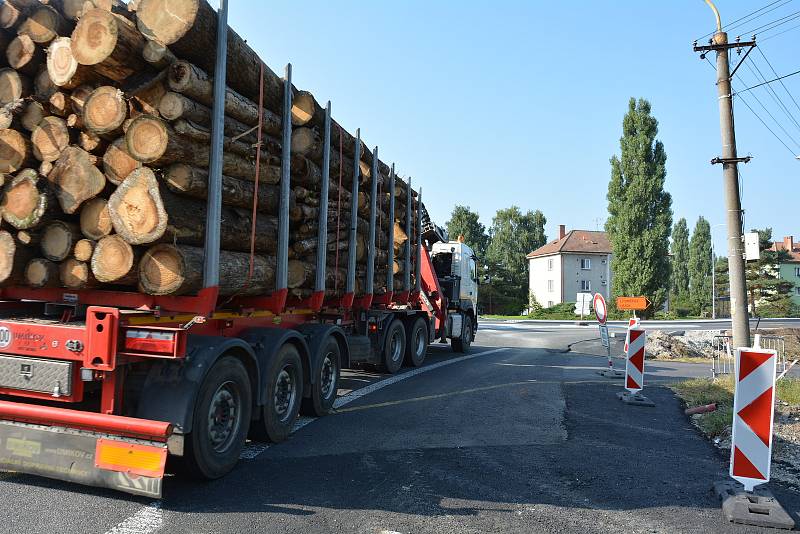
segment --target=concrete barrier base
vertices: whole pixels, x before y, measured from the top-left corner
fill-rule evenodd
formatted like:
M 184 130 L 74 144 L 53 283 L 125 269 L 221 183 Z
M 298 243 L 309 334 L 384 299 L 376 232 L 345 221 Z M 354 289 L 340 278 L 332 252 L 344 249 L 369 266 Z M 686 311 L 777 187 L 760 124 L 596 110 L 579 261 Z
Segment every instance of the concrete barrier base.
M 617 397 L 626 404 L 647 407 L 654 407 L 655 403 L 649 399 L 638 392 L 634 394 L 627 391 L 617 392 Z
M 732 480 L 717 481 L 713 487 L 713 491 L 721 499 L 724 518 L 733 523 L 747 525 L 792 530 L 796 523 L 767 488 L 763 486 L 756 487 L 752 493 L 745 492 L 741 484 Z

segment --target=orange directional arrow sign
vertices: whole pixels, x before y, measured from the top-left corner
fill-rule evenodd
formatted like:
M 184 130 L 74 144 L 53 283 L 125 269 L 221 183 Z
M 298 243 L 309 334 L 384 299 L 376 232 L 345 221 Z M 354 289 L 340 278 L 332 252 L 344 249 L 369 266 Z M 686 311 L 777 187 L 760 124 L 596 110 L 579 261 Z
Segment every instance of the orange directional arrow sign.
M 641 296 L 637 297 L 616 297 L 616 306 L 618 310 L 645 310 L 652 304 L 647 297 Z

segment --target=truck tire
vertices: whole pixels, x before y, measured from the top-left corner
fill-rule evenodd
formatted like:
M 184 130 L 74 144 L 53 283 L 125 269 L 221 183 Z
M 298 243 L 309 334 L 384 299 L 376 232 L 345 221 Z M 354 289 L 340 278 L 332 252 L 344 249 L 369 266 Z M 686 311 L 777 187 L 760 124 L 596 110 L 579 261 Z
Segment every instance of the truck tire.
M 451 347 L 454 352 L 464 353 L 468 353 L 473 337 L 472 321 L 470 317 L 464 317 L 461 335 L 459 338 L 451 338 Z
M 423 318 L 419 317 L 411 323 L 411 327 L 408 331 L 405 355 L 405 361 L 407 365 L 415 367 L 421 366 L 424 362 L 428 346 L 428 334 L 426 322 Z
M 396 319 L 391 322 L 387 330 L 383 350 L 383 356 L 381 364 L 382 371 L 392 374 L 396 373 L 402 366 L 406 350 L 406 333 L 403 324 L 400 320 Z
M 246 440 L 249 422 L 251 417 L 252 399 L 251 385 L 244 365 L 234 356 L 223 356 L 210 369 L 201 386 L 194 409 L 192 432 L 187 436 L 184 466 L 189 474 L 197 478 L 216 479 L 228 473 L 236 464 Z
M 254 439 L 278 443 L 286 440 L 290 434 L 299 413 L 303 392 L 303 368 L 298 349 L 291 343 L 286 343 L 280 349 L 267 370 L 266 382 L 265 403 L 261 408 L 261 417 L 259 421 L 255 421 L 251 429 L 251 435 Z
M 334 338 L 329 336 L 323 347 L 317 368 L 311 372 L 316 374 L 314 384 L 312 384 L 310 397 L 302 399 L 301 411 L 306 415 L 321 417 L 332 412 L 334 403 L 336 399 L 339 380 L 341 356 L 339 344 Z

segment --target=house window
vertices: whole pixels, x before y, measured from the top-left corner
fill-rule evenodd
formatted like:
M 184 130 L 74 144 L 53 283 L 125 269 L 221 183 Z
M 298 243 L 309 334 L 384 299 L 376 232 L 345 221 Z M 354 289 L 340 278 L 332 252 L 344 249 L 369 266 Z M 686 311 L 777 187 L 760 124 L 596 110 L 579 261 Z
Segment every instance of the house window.
M 554 263 L 552 258 L 551 258 L 547 260 L 547 269 L 548 271 L 552 271 L 553 269 L 553 263 Z
M 591 291 L 591 281 L 587 280 L 581 280 L 581 291 Z
M 552 280 L 548 280 L 547 285 L 548 292 L 554 292 L 554 281 Z
M 800 267 L 795 267 L 794 269 L 795 275 L 796 277 L 800 277 Z
M 583 270 L 590 270 L 591 268 L 591 260 L 587 258 L 585 258 L 580 260 L 581 268 Z
M 554 306 L 554 302 L 552 301 L 548 301 L 548 303 L 547 307 L 550 308 L 548 307 L 552 307 Z
M 796 295 L 800 296 L 800 287 L 795 287 L 795 289 Z

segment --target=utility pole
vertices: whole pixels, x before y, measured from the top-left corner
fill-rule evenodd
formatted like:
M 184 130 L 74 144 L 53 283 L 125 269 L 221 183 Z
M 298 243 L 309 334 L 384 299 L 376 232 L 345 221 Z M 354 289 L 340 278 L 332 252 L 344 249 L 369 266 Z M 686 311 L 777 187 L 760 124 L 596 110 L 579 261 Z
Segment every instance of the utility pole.
M 712 288 L 711 292 L 712 300 L 712 319 L 716 319 L 716 294 L 715 287 L 716 283 L 715 274 L 715 258 L 713 242 L 713 236 L 712 234 L 711 253 L 711 268 Z
M 750 337 L 745 270 L 744 249 L 742 235 L 742 217 L 741 200 L 739 194 L 738 163 L 749 161 L 750 157 L 742 158 L 737 157 L 732 100 L 731 79 L 741 61 L 731 74 L 729 66 L 729 50 L 733 48 L 749 47 L 748 54 L 755 46 L 755 41 L 728 43 L 727 33 L 723 32 L 719 13 L 711 0 L 705 0 L 714 12 L 716 18 L 717 30 L 708 46 L 694 46 L 694 50 L 701 52 L 701 58 L 705 58 L 705 52 L 716 51 L 716 64 L 721 136 L 722 140 L 722 157 L 713 159 L 712 164 L 723 164 L 723 180 L 728 236 L 728 250 L 730 297 L 730 306 L 734 347 L 750 347 Z

